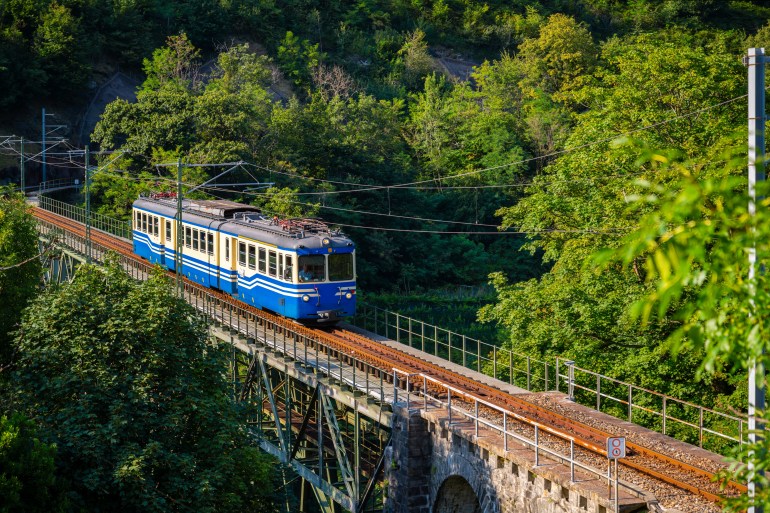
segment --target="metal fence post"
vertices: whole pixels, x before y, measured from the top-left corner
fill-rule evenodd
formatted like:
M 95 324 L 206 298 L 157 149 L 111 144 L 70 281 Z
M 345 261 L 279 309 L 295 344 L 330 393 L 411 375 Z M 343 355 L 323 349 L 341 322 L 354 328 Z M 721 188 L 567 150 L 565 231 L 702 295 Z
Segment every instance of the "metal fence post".
M 571 360 L 564 362 L 568 367 L 568 396 L 569 400 L 574 402 L 574 366 L 575 362 Z
M 555 391 L 559 392 L 560 380 L 559 370 L 560 366 L 560 360 L 559 356 L 556 356 L 555 361 Z
M 703 412 L 703 406 L 699 407 L 699 447 L 703 448 L 703 433 L 704 429 Z
M 503 411 L 503 427 L 504 447 L 504 451 L 507 452 L 508 450 L 508 445 L 507 424 L 507 413 Z
M 530 356 L 526 356 L 527 366 L 527 390 L 531 392 L 531 360 Z
M 632 423 L 632 385 L 628 385 L 628 421 Z
M 412 347 L 412 320 L 410 317 L 408 320 L 408 343 L 409 347 Z
M 394 395 L 394 399 L 393 401 L 394 405 L 398 403 L 397 382 L 398 378 L 397 377 L 397 371 L 393 370 L 393 383 Z
M 600 407 L 601 403 L 601 375 L 597 373 L 596 399 L 596 409 L 597 411 L 601 411 Z M 665 413 L 664 415 L 664 426 L 665 424 Z M 665 410 L 665 405 L 664 408 Z
M 447 399 L 448 419 L 448 425 L 452 426 L 451 425 L 452 423 L 452 419 L 451 398 L 451 390 L 447 389 Z

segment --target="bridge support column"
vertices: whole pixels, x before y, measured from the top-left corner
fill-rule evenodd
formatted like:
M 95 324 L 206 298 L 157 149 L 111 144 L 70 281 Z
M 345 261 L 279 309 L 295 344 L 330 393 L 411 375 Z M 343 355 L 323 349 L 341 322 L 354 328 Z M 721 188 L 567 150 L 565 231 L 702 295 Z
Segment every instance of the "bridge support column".
M 394 513 L 430 513 L 430 480 L 432 459 L 431 436 L 428 430 L 428 422 L 420 416 L 419 410 L 410 412 L 406 407 L 394 408 L 392 428 L 392 439 L 389 462 L 385 470 L 388 477 L 387 511 Z

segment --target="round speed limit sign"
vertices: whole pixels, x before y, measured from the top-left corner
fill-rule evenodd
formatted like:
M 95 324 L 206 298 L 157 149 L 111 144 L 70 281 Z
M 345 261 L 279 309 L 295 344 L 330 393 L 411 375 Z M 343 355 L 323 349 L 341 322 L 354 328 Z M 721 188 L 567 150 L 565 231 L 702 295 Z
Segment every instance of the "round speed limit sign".
M 607 457 L 610 459 L 615 459 L 622 458 L 626 457 L 626 452 L 625 437 L 617 437 L 615 438 L 607 438 Z

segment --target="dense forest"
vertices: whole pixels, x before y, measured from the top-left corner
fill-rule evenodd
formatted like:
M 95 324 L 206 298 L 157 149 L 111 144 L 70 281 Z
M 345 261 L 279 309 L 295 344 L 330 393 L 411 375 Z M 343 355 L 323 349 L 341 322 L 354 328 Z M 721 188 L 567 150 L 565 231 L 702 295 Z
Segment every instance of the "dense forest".
M 580 366 L 707 406 L 744 411 L 747 403 L 745 362 L 755 347 L 732 348 L 732 302 L 744 297 L 743 269 L 721 264 L 731 250 L 743 254 L 733 235 L 747 232 L 746 217 L 725 215 L 731 197 L 744 201 L 746 153 L 746 69 L 740 60 L 750 46 L 770 48 L 770 8 L 758 1 L 674 0 L 567 0 L 550 2 L 446 0 L 332 2 L 248 0 L 205 2 L 8 0 L 0 3 L 0 126 L 27 111 L 31 102 L 84 103 L 110 74 L 119 69 L 142 77 L 135 101 L 119 99 L 109 104 L 90 138 L 91 148 L 99 151 L 93 201 L 101 213 L 125 218 L 137 193 L 174 188 L 177 161 L 183 161 L 183 180 L 189 189 L 229 169 L 229 174 L 192 194 L 202 198 L 225 198 L 252 203 L 281 216 L 318 216 L 343 228 L 357 243 L 358 277 L 365 295 L 394 303 L 393 296 L 490 285 L 493 296 L 477 317 L 500 332 L 501 345 L 537 357 L 557 355 L 575 360 Z M 755 324 L 765 303 L 757 298 L 742 319 Z M 0 328 L 12 333 L 21 311 L 9 311 Z M 40 304 L 25 316 L 25 327 L 46 313 Z M 14 360 L 12 335 L 1 353 L 7 362 Z M 263 184 L 249 188 L 228 186 L 246 181 Z

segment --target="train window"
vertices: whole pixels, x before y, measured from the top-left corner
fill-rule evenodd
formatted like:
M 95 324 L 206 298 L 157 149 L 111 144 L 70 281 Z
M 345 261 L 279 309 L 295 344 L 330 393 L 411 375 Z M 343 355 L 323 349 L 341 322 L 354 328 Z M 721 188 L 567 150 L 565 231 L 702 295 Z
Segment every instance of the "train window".
M 284 279 L 284 256 L 282 253 L 278 253 L 278 273 L 277 275 L 279 279 Z
M 141 229 L 141 213 L 137 210 L 135 210 L 134 213 L 135 220 L 134 221 L 134 227 L 137 231 Z
M 209 255 L 214 253 L 214 237 L 213 233 L 208 233 L 208 251 Z
M 198 250 L 198 230 L 196 229 L 192 229 L 192 249 L 196 251 Z
M 189 227 L 185 227 L 185 247 L 190 248 L 191 246 L 191 228 Z
M 324 255 L 303 255 L 299 257 L 299 278 L 300 282 L 317 282 L 325 280 L 325 259 Z
M 147 215 L 144 213 L 142 213 L 142 231 L 146 233 L 147 233 Z
M 206 236 L 206 232 L 202 231 L 199 232 L 200 247 L 200 251 L 204 253 L 208 252 L 207 251 Z
M 239 242 L 239 246 L 238 263 L 241 266 L 246 266 L 246 244 L 243 242 Z
M 273 277 L 276 276 L 276 263 L 277 265 L 276 252 L 274 251 L 269 251 L 268 260 L 268 274 Z
M 166 242 L 167 246 L 172 244 L 171 238 L 172 240 L 172 224 L 171 220 L 167 219 L 166 218 L 165 223 Z
M 267 274 L 266 259 L 266 249 L 264 248 L 259 248 L 259 272 L 263 274 Z
M 254 245 L 249 245 L 248 250 L 248 266 L 251 270 L 256 268 L 256 252 L 255 254 L 256 249 Z
M 159 234 L 159 219 L 156 215 L 152 217 L 153 225 L 153 235 L 157 237 Z
M 294 258 L 293 255 L 286 254 L 284 257 L 285 258 L 283 276 L 284 280 L 289 281 L 293 281 L 293 262 Z
M 230 241 L 228 237 L 224 237 L 225 255 L 225 261 L 229 261 L 230 249 Z
M 351 280 L 354 278 L 353 265 L 353 256 L 350 252 L 343 254 L 332 254 L 328 256 L 329 270 L 329 281 L 335 281 Z

